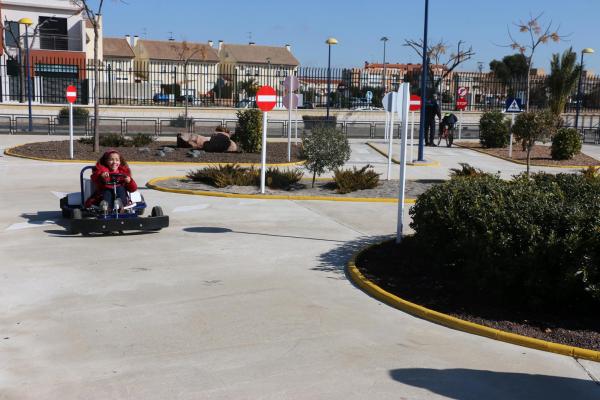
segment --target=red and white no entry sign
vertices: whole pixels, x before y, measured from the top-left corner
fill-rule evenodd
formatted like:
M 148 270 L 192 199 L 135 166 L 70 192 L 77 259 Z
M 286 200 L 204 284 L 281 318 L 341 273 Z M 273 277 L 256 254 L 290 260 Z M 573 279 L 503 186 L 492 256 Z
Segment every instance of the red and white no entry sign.
M 269 86 L 263 86 L 257 91 L 256 98 L 256 103 L 258 107 L 261 111 L 266 112 L 271 111 L 275 107 L 277 99 L 276 93 L 275 89 Z
M 459 87 L 457 91 L 458 96 L 461 97 L 465 97 L 468 93 L 468 88 L 466 87 Z
M 410 97 L 410 101 L 409 110 L 412 111 L 419 111 L 421 107 L 421 97 L 417 95 L 411 95 Z
M 66 98 L 69 103 L 75 103 L 77 99 L 77 91 L 76 87 L 71 85 L 72 86 L 68 86 L 66 90 Z

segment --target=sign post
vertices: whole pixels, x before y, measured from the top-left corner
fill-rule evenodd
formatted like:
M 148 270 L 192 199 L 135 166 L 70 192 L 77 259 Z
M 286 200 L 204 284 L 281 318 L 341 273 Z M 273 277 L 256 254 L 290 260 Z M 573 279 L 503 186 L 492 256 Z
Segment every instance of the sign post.
M 468 87 L 459 87 L 457 91 L 458 97 L 456 103 L 456 110 L 460 111 L 459 116 L 459 126 L 458 139 L 461 140 L 462 136 L 462 128 L 463 112 L 468 105 L 467 95 L 469 91 Z
M 69 153 L 70 159 L 74 159 L 73 140 L 73 104 L 77 99 L 77 90 L 75 86 L 71 85 L 67 87 L 66 94 L 66 98 L 69 103 Z
M 389 97 L 388 104 L 390 112 L 389 124 L 388 133 L 388 159 L 387 176 L 387 180 L 391 180 L 391 172 L 392 160 L 393 146 L 394 124 L 394 114 L 396 111 L 396 106 L 398 94 L 394 92 L 390 92 Z
M 505 105 L 505 113 L 511 113 L 511 125 L 509 141 L 509 158 L 512 158 L 512 152 L 513 132 L 513 128 L 515 121 L 515 114 L 522 112 L 522 100 L 519 98 L 507 98 Z
M 421 106 L 421 97 L 417 95 L 410 95 L 410 103 L 409 110 L 411 113 L 411 139 L 410 144 L 411 154 L 410 159 L 413 163 L 415 159 L 414 156 L 414 139 L 415 115 L 415 111 L 420 110 Z
M 400 183 L 398 210 L 398 220 L 396 244 L 400 243 L 402 239 L 403 229 L 404 210 L 406 174 L 406 165 L 408 126 L 407 119 L 410 106 L 410 83 L 403 83 L 399 90 L 398 96 L 402 100 L 398 102 L 402 105 L 398 110 L 401 114 L 401 120 L 404 121 L 402 128 L 400 148 Z
M 266 168 L 266 160 L 267 138 L 268 111 L 270 111 L 275 107 L 277 98 L 275 89 L 269 86 L 263 86 L 256 92 L 256 103 L 258 107 L 263 113 L 263 126 L 261 152 L 261 193 L 265 194 Z
M 291 155 L 292 119 L 292 109 L 297 109 L 298 103 L 298 96 L 293 92 L 299 88 L 299 79 L 295 76 L 288 76 L 284 81 L 283 85 L 287 91 L 287 93 L 283 100 L 285 106 L 288 110 L 288 162 L 292 161 L 291 160 Z

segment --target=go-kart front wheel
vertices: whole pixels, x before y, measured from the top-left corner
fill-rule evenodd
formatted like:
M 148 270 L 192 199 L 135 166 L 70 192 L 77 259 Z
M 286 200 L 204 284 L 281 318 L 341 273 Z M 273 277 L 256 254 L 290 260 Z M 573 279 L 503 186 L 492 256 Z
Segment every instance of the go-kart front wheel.
M 151 215 L 153 217 L 159 217 L 164 215 L 162 208 L 159 206 L 155 206 L 152 208 Z

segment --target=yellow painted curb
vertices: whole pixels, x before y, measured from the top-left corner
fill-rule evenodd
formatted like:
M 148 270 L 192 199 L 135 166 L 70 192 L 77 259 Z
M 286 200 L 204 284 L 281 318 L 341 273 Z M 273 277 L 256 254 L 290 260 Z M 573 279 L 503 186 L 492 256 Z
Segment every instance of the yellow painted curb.
M 369 280 L 360 272 L 355 263 L 356 259 L 361 253 L 381 244 L 377 243 L 363 249 L 354 254 L 347 265 L 347 273 L 354 284 L 373 297 L 380 301 L 393 307 L 426 320 L 458 330 L 517 345 L 544 351 L 600 362 L 600 352 L 546 341 L 498 330 L 450 316 L 424 307 L 401 298 L 384 290 Z
M 503 156 L 489 153 L 480 149 L 462 145 L 458 144 L 454 144 L 458 147 L 464 148 L 484 154 L 510 162 L 521 165 L 527 165 L 527 163 L 523 161 L 513 159 Z M 545 167 L 549 168 L 572 169 L 585 169 L 591 166 L 567 165 L 561 165 L 563 166 L 556 165 L 544 164 L 532 162 L 529 166 Z M 594 165 L 590 167 L 600 167 L 600 165 Z
M 251 194 L 241 194 L 206 191 L 187 189 L 177 189 L 167 188 L 158 184 L 159 182 L 171 179 L 182 179 L 186 176 L 168 176 L 154 178 L 146 183 L 146 187 L 159 191 L 183 194 L 205 196 L 229 198 L 271 199 L 276 200 L 316 200 L 327 201 L 350 202 L 394 203 L 398 203 L 398 199 L 394 198 L 366 198 L 344 197 L 318 196 L 283 195 Z M 417 199 L 405 199 L 405 204 L 414 204 Z
M 439 161 L 433 161 L 433 162 L 426 163 L 428 162 L 420 163 L 407 162 L 407 165 L 411 166 L 420 167 L 439 167 L 440 165 Z M 388 156 L 387 152 L 383 151 L 380 149 L 375 145 L 369 142 L 365 143 L 374 150 L 380 154 L 387 158 Z M 401 163 L 397 159 L 392 156 L 392 162 L 396 164 L 400 164 Z
M 205 165 L 209 166 L 232 165 L 234 164 L 245 167 L 249 167 L 254 166 L 254 167 L 261 166 L 261 163 L 243 163 L 211 162 L 177 162 L 173 161 L 169 162 L 151 161 L 128 161 L 128 164 L 137 165 L 144 165 L 167 166 L 173 165 L 180 166 L 201 166 Z M 15 157 L 39 161 L 67 163 L 76 163 L 95 164 L 98 160 L 70 160 L 52 159 L 28 156 L 14 152 L 15 148 L 20 147 L 21 145 L 13 147 L 5 149 L 4 154 Z M 266 164 L 269 167 L 302 166 L 306 161 L 298 161 L 298 162 Z

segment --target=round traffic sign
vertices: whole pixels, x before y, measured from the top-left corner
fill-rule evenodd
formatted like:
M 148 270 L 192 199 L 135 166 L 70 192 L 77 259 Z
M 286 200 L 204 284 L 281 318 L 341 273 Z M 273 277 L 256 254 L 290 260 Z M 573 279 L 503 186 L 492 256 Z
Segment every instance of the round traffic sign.
M 283 98 L 283 104 L 286 109 L 296 109 L 298 106 L 298 95 L 293 93 L 287 93 Z M 291 99 L 291 108 L 290 105 L 290 97 Z
M 464 97 L 459 97 L 456 102 L 456 109 L 459 110 L 463 110 L 467 107 L 468 103 L 467 99 Z
M 461 97 L 465 97 L 468 93 L 468 88 L 466 87 L 459 87 L 457 91 L 458 96 Z
M 68 86 L 66 90 L 66 98 L 69 103 L 75 103 L 77 99 L 77 89 L 76 87 L 71 85 L 72 86 Z
M 283 86 L 289 91 L 293 91 L 298 89 L 299 87 L 299 81 L 297 77 L 295 76 L 291 76 L 291 75 L 286 77 L 283 83 Z
M 276 103 L 277 97 L 275 89 L 270 86 L 266 85 L 259 88 L 256 94 L 256 103 L 258 107 L 261 111 L 266 112 L 271 111 L 275 107 Z
M 421 107 L 421 97 L 417 95 L 411 95 L 410 98 L 409 110 L 412 111 L 419 111 Z

